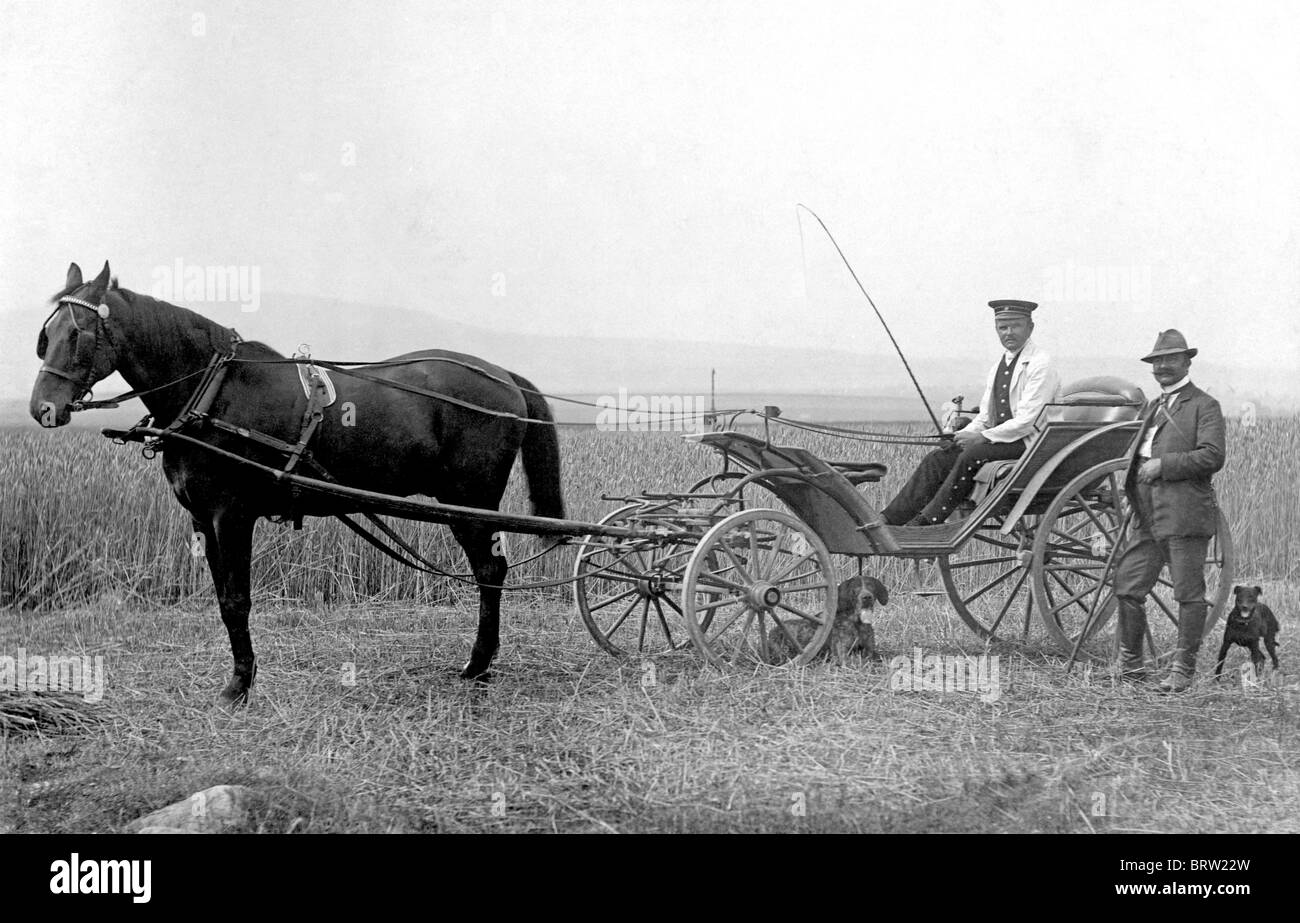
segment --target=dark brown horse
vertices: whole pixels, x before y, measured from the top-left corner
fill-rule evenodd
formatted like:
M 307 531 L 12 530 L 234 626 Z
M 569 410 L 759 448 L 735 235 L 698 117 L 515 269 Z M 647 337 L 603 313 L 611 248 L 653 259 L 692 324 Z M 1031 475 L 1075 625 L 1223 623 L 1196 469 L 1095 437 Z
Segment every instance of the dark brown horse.
M 325 411 L 309 449 L 314 460 L 340 484 L 400 496 L 424 494 L 445 503 L 497 510 L 516 456 L 521 451 L 534 511 L 540 516 L 563 517 L 558 444 L 553 426 L 524 423 L 525 418 L 550 421 L 548 405 L 525 379 L 475 357 L 437 350 L 407 353 L 393 360 L 429 359 L 365 370 L 368 376 L 449 397 L 446 401 L 353 376 L 336 375 L 337 402 Z M 165 427 L 185 410 L 214 355 L 235 353 L 208 413 L 212 418 L 296 444 L 308 403 L 294 364 L 257 361 L 284 358 L 263 344 L 239 341 L 232 331 L 191 311 L 117 287 L 108 265 L 89 283 L 72 263 L 55 309 L 41 333 L 38 353 L 45 362 L 33 388 L 29 412 L 45 427 L 66 425 L 72 405 L 115 369 L 140 396 L 158 428 Z M 234 660 L 233 674 L 220 696 L 227 703 L 245 702 L 257 670 L 249 631 L 251 545 L 255 521 L 262 516 L 322 516 L 350 512 L 337 501 L 320 497 L 292 499 L 284 486 L 202 448 L 172 440 L 162 450 L 165 476 L 202 537 Z M 480 586 L 479 629 L 462 677 L 484 678 L 498 647 L 500 590 L 509 564 L 493 550 L 492 526 L 481 523 L 451 525 Z M 253 460 L 282 469 L 287 456 L 231 433 L 202 427 L 182 431 Z

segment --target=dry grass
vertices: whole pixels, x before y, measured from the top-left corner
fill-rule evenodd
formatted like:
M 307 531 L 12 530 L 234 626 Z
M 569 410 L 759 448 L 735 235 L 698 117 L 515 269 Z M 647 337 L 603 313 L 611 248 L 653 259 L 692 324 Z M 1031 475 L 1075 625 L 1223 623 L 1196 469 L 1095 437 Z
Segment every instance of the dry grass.
M 465 588 L 404 570 L 330 523 L 312 522 L 303 532 L 262 524 L 255 549 L 254 637 L 263 667 L 251 707 L 229 714 L 210 704 L 225 679 L 230 655 L 203 563 L 189 556 L 189 523 L 153 463 L 90 434 L 7 431 L 0 446 L 0 603 L 0 655 L 29 652 L 104 656 L 108 687 L 97 724 L 62 733 L 0 733 L 0 831 L 115 831 L 148 811 L 220 782 L 248 784 L 261 798 L 251 830 L 316 832 L 451 831 L 1300 831 L 1296 683 L 1279 674 L 1257 693 L 1241 690 L 1235 669 L 1245 654 L 1234 649 L 1223 684 L 1204 682 L 1216 644 L 1201 654 L 1202 681 L 1192 695 L 1168 699 L 1114 684 L 1104 673 L 1065 675 L 1034 630 L 1026 644 L 998 646 L 1004 694 L 995 704 L 968 693 L 890 692 L 886 662 L 720 673 L 688 653 L 645 664 L 608 658 L 588 638 L 567 596 L 508 597 L 495 682 L 482 688 L 454 678 L 472 639 L 475 599 Z M 1237 582 L 1261 583 L 1282 622 L 1283 667 L 1300 608 L 1296 569 L 1300 498 L 1287 466 L 1296 454 L 1294 420 L 1265 420 L 1253 429 L 1232 425 L 1229 468 L 1216 480 L 1240 550 Z M 599 494 L 682 487 L 716 468 L 713 455 L 668 435 L 603 433 L 561 430 L 569 514 L 594 520 L 612 508 Z M 944 599 L 908 595 L 915 576 L 904 561 L 878 570 L 895 595 L 875 625 L 886 652 L 985 653 Z M 868 456 L 892 466 L 879 495 L 892 495 L 921 449 L 858 445 L 800 435 L 792 439 L 830 457 Z M 426 553 L 461 566 L 442 529 L 402 524 Z M 568 575 L 572 552 L 562 550 L 511 574 L 515 581 Z M 515 559 L 540 546 L 522 537 L 510 545 Z M 528 508 L 517 481 L 505 506 Z
M 81 695 L 57 690 L 11 689 L 0 688 L 0 736 L 40 733 L 55 733 L 85 730 L 102 720 L 102 716 Z
M 1105 673 L 1063 675 L 1060 661 L 1033 645 L 997 647 L 1003 689 L 996 704 L 969 693 L 891 692 L 886 662 L 890 652 L 985 653 L 940 601 L 900 595 L 876 624 L 887 659 L 793 670 L 715 671 L 688 653 L 645 663 L 615 660 L 598 651 L 568 607 L 539 602 L 509 611 L 495 681 L 481 688 L 454 677 L 473 634 L 463 609 L 277 607 L 254 617 L 262 671 L 251 707 L 228 714 L 211 705 L 229 664 L 225 634 L 214 610 L 190 608 L 15 614 L 0 631 L 0 651 L 101 652 L 106 659 L 108 723 L 80 736 L 4 739 L 0 751 L 0 831 L 118 831 L 132 818 L 216 783 L 242 783 L 259 794 L 252 830 L 314 832 L 1039 831 L 1300 831 L 1300 731 L 1296 717 L 1298 685 L 1279 674 L 1262 691 L 1246 693 L 1234 678 L 1170 699 L 1112 684 Z M 1282 614 L 1284 638 L 1297 630 L 1297 589 L 1269 586 Z

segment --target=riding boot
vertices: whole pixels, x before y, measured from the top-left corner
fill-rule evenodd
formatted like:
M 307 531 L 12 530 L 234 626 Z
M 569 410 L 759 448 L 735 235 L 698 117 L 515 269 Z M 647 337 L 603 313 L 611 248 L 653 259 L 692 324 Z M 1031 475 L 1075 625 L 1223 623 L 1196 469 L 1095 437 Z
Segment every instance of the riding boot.
M 1142 603 L 1120 596 L 1118 603 L 1119 670 L 1122 679 L 1139 682 L 1148 678 L 1143 652 L 1143 646 L 1147 625 L 1145 612 Z
M 1177 648 L 1174 652 L 1169 675 L 1161 683 L 1157 689 L 1162 693 L 1176 693 L 1185 691 L 1191 686 L 1195 672 L 1196 661 L 1206 621 L 1208 605 L 1203 602 L 1180 604 Z

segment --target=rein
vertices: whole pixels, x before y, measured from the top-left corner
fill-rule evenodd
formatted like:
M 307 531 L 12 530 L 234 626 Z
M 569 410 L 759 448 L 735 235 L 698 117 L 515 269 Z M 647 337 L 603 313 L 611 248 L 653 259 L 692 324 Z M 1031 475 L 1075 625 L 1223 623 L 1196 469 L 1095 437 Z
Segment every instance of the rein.
M 465 362 L 443 357 L 365 362 L 337 362 L 304 357 L 265 359 L 240 358 L 232 354 L 226 355 L 214 353 L 214 360 L 220 358 L 223 365 L 243 364 L 260 365 L 308 364 L 387 387 L 443 401 L 485 415 L 516 420 L 525 423 L 553 426 L 560 425 L 552 420 L 543 420 L 492 409 L 439 392 L 362 373 L 351 367 L 384 367 L 433 362 L 442 362 L 461 366 L 499 383 L 548 399 L 601 409 L 609 409 L 600 404 L 548 394 L 532 388 L 526 388 Z M 116 408 L 124 402 L 169 388 L 179 383 L 211 372 L 210 366 L 186 374 L 154 388 L 128 391 L 105 400 L 74 402 L 70 408 L 74 411 Z M 719 416 L 749 412 L 740 408 L 715 410 L 708 413 Z M 644 411 L 636 411 L 642 415 L 671 420 L 675 415 Z M 681 419 L 692 418 L 697 414 L 680 414 Z M 233 329 L 229 331 L 236 339 L 238 335 Z M 54 372 L 65 378 L 70 376 L 60 372 Z M 243 342 L 237 338 L 234 343 Z
M 202 377 L 184 408 L 167 429 L 173 432 L 190 421 L 205 416 L 231 365 L 314 365 L 350 377 L 452 404 L 477 413 L 531 424 L 557 426 L 556 421 L 538 419 L 489 408 L 440 392 L 365 374 L 359 368 L 386 368 L 432 362 L 440 362 L 459 366 L 500 384 L 547 399 L 605 410 L 610 408 L 597 403 L 554 395 L 521 385 L 470 363 L 448 357 L 428 357 L 371 361 L 326 361 L 305 356 L 265 359 L 239 358 L 235 350 L 243 340 L 234 328 L 223 328 L 229 336 L 229 351 L 216 350 L 206 366 L 184 374 L 152 388 L 130 390 L 104 400 L 79 400 L 72 402 L 70 409 L 75 412 L 115 408 L 128 401 L 165 390 L 195 378 Z M 949 437 L 942 434 L 934 436 L 849 429 L 826 424 L 795 422 L 764 411 L 741 408 L 709 410 L 709 416 L 715 419 L 751 414 L 794 429 L 819 433 L 852 441 L 883 444 L 932 445 Z M 115 355 L 117 350 L 109 324 L 107 304 L 94 305 L 81 299 L 64 296 L 50 317 L 66 304 L 80 306 L 96 312 L 96 323 L 93 353 L 84 376 L 77 378 L 67 372 L 44 365 L 41 370 L 81 385 L 88 395 L 99 350 L 101 327 Z M 635 413 L 662 421 L 678 418 L 695 418 L 698 414 L 675 415 L 646 409 Z M 78 356 L 82 351 L 81 338 L 88 332 L 77 324 L 74 313 L 73 323 L 78 333 Z M 39 352 L 44 356 L 46 341 L 43 329 Z

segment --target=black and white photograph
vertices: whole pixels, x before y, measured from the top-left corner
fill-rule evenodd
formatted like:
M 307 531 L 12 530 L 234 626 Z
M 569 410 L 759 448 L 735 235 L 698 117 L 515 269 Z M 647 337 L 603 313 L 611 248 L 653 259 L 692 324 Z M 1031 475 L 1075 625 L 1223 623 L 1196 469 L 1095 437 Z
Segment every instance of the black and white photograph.
M 869 834 L 880 851 L 898 834 L 1248 834 L 1300 832 L 1300 492 L 1295 475 L 1300 387 L 1300 6 L 1262 2 L 583 2 L 23 2 L 0 2 L 0 458 L 0 833 L 110 837 L 162 855 L 150 834 Z M 1203 896 L 1223 913 L 1249 891 L 1250 852 L 1109 836 L 1116 859 L 1079 872 L 1096 892 Z M 149 872 L 100 849 L 55 855 L 37 890 L 149 902 Z

